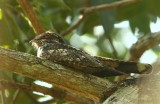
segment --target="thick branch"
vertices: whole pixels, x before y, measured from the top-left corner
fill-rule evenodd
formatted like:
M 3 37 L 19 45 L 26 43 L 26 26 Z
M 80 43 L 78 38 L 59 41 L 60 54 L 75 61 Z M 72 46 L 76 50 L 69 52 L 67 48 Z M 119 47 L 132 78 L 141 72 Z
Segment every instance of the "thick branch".
M 131 79 L 128 79 L 127 83 L 122 84 L 122 86 L 107 99 L 106 100 L 104 103 L 105 104 L 159 104 L 160 102 L 160 94 L 159 96 L 160 90 L 160 76 L 159 69 L 160 71 L 160 66 L 159 62 L 157 63 L 156 63 L 154 67 L 157 72 L 146 76 L 141 76 L 135 80 Z
M 130 51 L 130 55 L 129 60 L 136 61 L 138 60 L 145 51 L 159 44 L 160 44 L 160 31 L 158 32 L 152 33 L 148 35 L 147 35 L 144 37 L 140 39 L 131 47 Z
M 81 13 L 83 13 L 79 16 L 83 18 L 79 18 L 72 26 L 67 29 L 65 30 L 67 31 L 62 32 L 61 35 L 65 36 L 66 35 L 78 27 L 83 21 L 83 19 L 84 21 L 86 17 L 87 19 L 88 15 L 92 14 L 90 13 L 95 13 L 99 11 L 108 10 L 119 7 L 135 3 L 140 1 L 142 0 L 125 0 L 121 1 L 118 1 L 110 4 L 106 4 L 90 7 L 84 8 L 80 10 Z
M 37 34 L 43 33 L 45 30 L 38 19 L 35 12 L 34 12 L 32 7 L 28 1 L 29 0 L 17 0 L 23 10 L 27 16 L 31 23 L 34 29 Z
M 69 93 L 73 95 L 82 96 L 91 99 L 96 102 L 100 102 L 102 101 L 113 92 L 113 84 L 110 83 L 106 80 L 89 75 L 86 75 L 81 73 L 75 72 L 60 65 L 56 64 L 53 63 L 46 60 L 42 60 L 34 56 L 27 54 L 11 50 L 7 49 L 0 48 L 0 69 L 6 70 L 6 69 L 16 73 L 24 75 L 29 77 L 32 78 L 44 81 L 52 84 L 56 87 L 62 90 L 62 91 L 66 91 L 66 93 Z M 65 95 L 66 97 L 64 98 L 67 98 L 67 94 Z

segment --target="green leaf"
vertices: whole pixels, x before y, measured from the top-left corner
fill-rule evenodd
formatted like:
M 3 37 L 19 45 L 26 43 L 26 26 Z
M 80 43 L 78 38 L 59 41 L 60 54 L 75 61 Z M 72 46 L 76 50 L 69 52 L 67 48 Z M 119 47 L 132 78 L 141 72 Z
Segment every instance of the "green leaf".
M 145 3 L 143 2 L 139 2 L 137 3 L 131 4 L 124 6 L 118 8 L 117 11 L 117 21 L 120 22 L 126 20 L 127 20 L 134 17 L 134 16 L 139 15 L 145 12 L 146 14 L 146 8 L 147 8 Z
M 150 21 L 147 15 L 145 14 L 139 14 L 141 15 L 137 15 L 130 19 L 129 21 L 132 32 L 134 33 L 136 28 L 140 29 L 139 30 L 139 32 L 146 34 L 150 32 L 151 31 L 150 28 Z
M 89 17 L 85 19 L 83 23 L 79 26 L 78 31 L 79 34 L 92 33 L 93 32 L 93 28 L 98 25 L 100 25 L 100 21 L 98 16 L 95 14 L 90 15 Z
M 115 21 L 116 21 L 116 9 L 112 8 L 114 9 L 101 11 L 97 13 L 99 16 L 101 22 L 100 22 L 102 25 L 104 29 L 105 33 L 105 35 L 104 33 L 106 39 L 104 40 L 105 43 L 105 40 L 108 39 L 109 41 L 107 45 L 107 47 L 111 46 L 112 53 L 113 53 L 116 58 L 117 58 L 117 53 L 112 40 L 113 40 L 111 36 L 111 33 L 113 29 Z M 118 0 L 95 0 L 93 1 L 92 1 L 94 6 L 104 4 L 109 4 L 114 2 Z
M 0 21 L 2 18 L 2 11 L 0 7 Z
M 23 90 L 22 89 L 17 97 L 17 99 L 15 103 L 18 104 L 34 104 L 39 102 L 37 100 L 36 97 L 33 97 L 36 95 L 32 94 L 32 91 Z M 38 95 L 37 94 L 37 96 L 38 96 Z
M 106 33 L 110 33 L 112 30 L 115 22 L 116 16 L 116 10 L 114 9 L 110 9 L 112 10 L 106 10 L 98 12 L 98 15 L 100 19 L 100 21 Z M 91 1 L 93 5 L 94 6 L 95 6 L 103 4 L 107 4 L 117 1 L 115 0 L 93 0 Z
M 0 31 L 0 41 L 1 43 L 0 44 L 3 45 L 9 45 L 10 49 L 13 45 L 13 40 L 14 38 L 12 34 L 11 36 L 12 32 L 11 34 L 12 30 L 10 26 L 10 20 L 7 19 L 6 15 L 4 15 L 0 22 L 0 28 L 1 26 Z
M 145 0 L 147 6 L 147 10 L 151 15 L 156 16 L 160 16 L 160 9 L 159 8 L 160 0 Z
M 124 6 L 118 8 L 117 11 L 118 15 L 117 13 L 117 22 L 120 22 L 125 20 L 129 20 L 131 29 L 134 34 L 136 27 L 141 33 L 145 34 L 149 32 L 150 32 L 150 21 L 156 22 L 157 21 L 157 17 L 160 16 L 160 9 L 157 8 L 159 8 L 160 0 L 143 0 L 136 3 L 132 4 L 131 4 Z
M 67 5 L 66 4 L 63 0 L 48 0 L 47 2 L 36 0 L 32 2 L 34 4 L 35 8 L 39 8 L 37 10 L 38 14 L 39 15 L 37 15 L 40 21 L 41 21 L 43 26 L 48 30 L 55 30 L 59 33 L 60 33 L 65 30 L 68 26 L 68 22 L 67 24 L 66 19 L 71 12 L 71 10 L 69 6 Z M 38 2 L 38 6 L 37 4 Z

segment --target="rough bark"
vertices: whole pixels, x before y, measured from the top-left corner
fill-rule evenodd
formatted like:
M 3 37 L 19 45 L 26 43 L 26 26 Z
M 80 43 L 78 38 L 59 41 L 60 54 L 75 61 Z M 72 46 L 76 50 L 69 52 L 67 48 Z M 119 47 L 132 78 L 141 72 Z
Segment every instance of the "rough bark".
M 107 99 L 106 100 L 103 104 L 159 104 L 160 102 L 160 98 L 159 100 L 160 96 L 159 94 L 160 92 L 160 87 L 159 89 L 160 83 L 160 75 L 159 73 L 157 74 L 147 76 L 143 76 L 140 78 L 138 78 L 136 82 L 130 85 L 127 85 L 120 88 Z
M 112 94 L 112 95 L 105 100 L 103 104 L 160 104 L 160 94 L 159 96 L 160 90 L 160 69 L 160 61 L 157 61 L 155 65 L 154 66 L 154 70 L 152 74 L 148 75 L 143 75 L 139 76 L 136 80 L 129 80 L 128 79 L 129 83 L 127 82 L 120 87 L 119 87 L 117 91 Z
M 57 88 L 61 89 L 64 93 L 63 92 L 64 99 L 68 99 L 72 100 L 77 99 L 78 96 L 84 97 L 85 98 L 90 99 L 94 102 L 99 103 L 103 101 L 105 99 L 112 94 L 115 89 L 115 86 L 106 80 L 96 77 L 90 75 L 86 75 L 78 72 L 75 72 L 71 70 L 70 69 L 54 63 L 50 62 L 46 60 L 42 60 L 32 55 L 16 51 L 2 48 L 0 48 L 0 69 L 3 70 L 8 70 L 15 73 L 21 74 L 28 77 L 35 79 L 44 81 L 52 84 Z M 76 97 L 74 96 L 72 95 L 76 95 Z M 87 101 L 91 102 L 90 100 Z

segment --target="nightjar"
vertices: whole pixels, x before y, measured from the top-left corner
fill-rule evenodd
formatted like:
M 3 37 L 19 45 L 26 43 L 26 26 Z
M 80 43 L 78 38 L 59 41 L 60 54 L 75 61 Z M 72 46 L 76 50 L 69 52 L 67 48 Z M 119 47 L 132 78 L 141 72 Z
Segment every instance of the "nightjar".
M 36 36 L 35 38 L 30 41 L 32 44 L 37 50 L 37 57 L 44 59 L 46 59 L 59 64 L 69 67 L 74 70 L 80 71 L 81 72 L 90 74 L 101 77 L 113 76 L 118 75 L 134 73 L 141 73 L 145 72 L 148 73 L 152 70 L 151 65 L 147 64 L 139 64 L 135 62 L 127 62 L 116 60 L 109 59 L 100 57 L 92 56 L 85 52 L 79 49 L 77 49 L 69 45 L 65 44 L 63 39 L 57 34 L 53 32 L 48 31 L 46 32 Z M 126 68 L 128 67 L 129 69 Z

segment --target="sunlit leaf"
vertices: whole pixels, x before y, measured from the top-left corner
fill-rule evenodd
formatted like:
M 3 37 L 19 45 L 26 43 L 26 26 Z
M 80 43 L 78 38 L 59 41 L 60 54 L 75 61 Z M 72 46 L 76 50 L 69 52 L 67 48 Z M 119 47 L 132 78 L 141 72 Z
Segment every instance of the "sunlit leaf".
M 8 49 L 9 47 L 9 45 L 4 45 L 1 47 Z
M 0 7 L 0 21 L 2 18 L 2 11 Z

